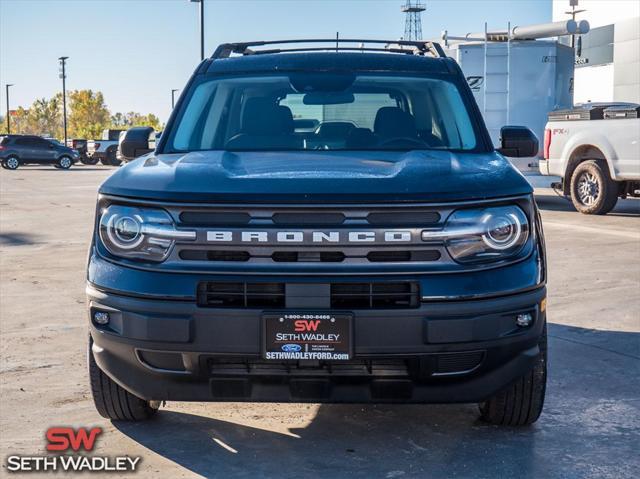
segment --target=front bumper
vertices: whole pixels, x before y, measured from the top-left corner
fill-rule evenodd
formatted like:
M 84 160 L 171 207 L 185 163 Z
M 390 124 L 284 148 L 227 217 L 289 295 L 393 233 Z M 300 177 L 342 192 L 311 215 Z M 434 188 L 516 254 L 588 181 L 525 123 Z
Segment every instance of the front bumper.
M 99 367 L 121 386 L 140 397 L 150 400 L 203 401 L 390 402 L 479 402 L 487 399 L 530 369 L 540 353 L 539 342 L 546 319 L 544 308 L 546 289 L 542 287 L 521 293 L 492 298 L 461 301 L 428 301 L 413 309 L 375 310 L 354 310 L 354 359 L 347 362 L 266 362 L 261 359 L 261 309 L 218 309 L 198 307 L 195 302 L 131 297 L 99 290 L 90 284 L 87 289 L 90 313 L 96 310 L 110 312 L 111 321 L 108 327 L 98 326 L 90 320 L 94 356 Z M 530 312 L 535 320 L 526 329 L 515 326 L 515 315 Z

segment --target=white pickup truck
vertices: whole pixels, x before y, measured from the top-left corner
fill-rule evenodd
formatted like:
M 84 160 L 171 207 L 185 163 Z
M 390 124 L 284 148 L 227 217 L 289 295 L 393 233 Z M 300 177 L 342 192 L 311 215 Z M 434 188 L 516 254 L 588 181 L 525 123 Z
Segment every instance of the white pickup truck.
M 625 198 L 629 196 L 640 197 L 640 105 L 628 103 L 589 103 L 576 106 L 573 110 L 560 110 L 551 112 L 545 129 L 544 146 L 544 159 L 539 164 L 540 174 L 562 177 L 561 183 L 553 183 L 552 187 L 562 190 L 565 195 L 569 195 L 577 210 L 586 214 L 605 214 L 613 209 L 619 197 Z
M 87 143 L 87 155 L 92 163 L 90 164 L 95 164 L 99 161 L 104 165 L 118 166 L 121 162 L 117 159 L 116 154 L 120 133 L 124 131 L 119 129 L 105 129 L 102 134 L 102 138 L 98 140 L 89 140 Z

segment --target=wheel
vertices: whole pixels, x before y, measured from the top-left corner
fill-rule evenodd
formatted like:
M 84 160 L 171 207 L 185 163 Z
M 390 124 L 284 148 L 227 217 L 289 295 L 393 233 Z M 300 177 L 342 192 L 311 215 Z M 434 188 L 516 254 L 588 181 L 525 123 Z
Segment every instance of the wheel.
M 95 361 L 92 350 L 93 340 L 89 338 L 87 356 L 91 391 L 95 406 L 98 412 L 101 416 L 112 420 L 135 421 L 140 421 L 148 419 L 154 416 L 157 412 L 157 408 L 151 406 L 149 401 L 144 400 L 130 393 L 113 381 L 100 369 Z
M 62 169 L 68 169 L 72 166 L 73 162 L 71 158 L 67 156 L 63 156 L 58 159 L 57 166 Z
M 117 159 L 117 152 L 115 148 L 113 148 L 107 152 L 108 157 L 108 164 L 112 165 L 113 166 L 120 166 L 122 162 L 122 161 Z
M 86 165 L 95 165 L 97 164 L 99 160 L 97 158 L 91 157 L 84 155 L 82 155 L 80 159 L 81 163 L 85 164 Z
M 5 169 L 14 170 L 15 170 L 19 167 L 20 163 L 19 159 L 15 156 L 11 156 L 3 160 L 2 164 Z
M 533 368 L 509 386 L 485 402 L 480 404 L 481 419 L 492 424 L 507 426 L 521 426 L 533 424 L 539 417 L 542 411 L 545 397 L 547 369 L 547 333 L 546 323 L 539 343 L 540 353 Z
M 572 201 L 576 209 L 581 213 L 588 214 L 604 215 L 613 209 L 617 202 L 619 192 L 619 188 L 617 183 L 611 179 L 607 170 L 606 163 L 599 161 L 589 160 L 579 164 L 572 174 L 570 188 Z

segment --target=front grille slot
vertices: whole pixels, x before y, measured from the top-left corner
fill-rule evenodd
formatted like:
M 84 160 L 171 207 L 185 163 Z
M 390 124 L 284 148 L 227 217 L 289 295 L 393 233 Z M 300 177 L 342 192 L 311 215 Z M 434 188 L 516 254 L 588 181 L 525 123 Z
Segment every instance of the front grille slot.
M 191 211 L 181 212 L 179 217 L 182 225 L 195 226 L 230 226 L 245 225 L 249 223 L 252 217 L 247 213 L 243 212 L 211 212 Z
M 485 357 L 485 350 L 447 353 L 435 353 L 423 355 L 415 355 L 397 359 L 383 357 L 374 359 L 353 359 L 345 362 L 321 361 L 314 365 L 302 364 L 295 360 L 284 360 L 279 362 L 249 357 L 201 357 L 203 372 L 215 376 L 265 376 L 269 377 L 278 376 L 294 377 L 299 376 L 327 378 L 344 376 L 378 378 L 388 377 L 412 378 L 422 381 L 431 377 L 462 375 L 470 373 L 480 367 Z
M 408 262 L 417 261 L 424 262 L 437 261 L 442 256 L 438 250 L 415 250 L 393 251 L 379 250 L 381 251 L 372 251 L 367 254 L 367 258 L 369 262 Z
M 330 303 L 332 309 L 385 309 L 414 308 L 419 306 L 419 291 L 418 284 L 413 282 L 381 282 L 377 283 L 334 283 L 330 285 Z M 198 285 L 197 301 L 199 306 L 221 308 L 284 308 L 286 304 L 286 283 L 203 282 Z
M 436 224 L 440 221 L 440 214 L 437 212 L 426 211 L 428 212 L 397 212 L 377 212 L 368 214 L 367 218 L 367 222 L 372 225 L 380 225 L 384 226 L 389 225 L 416 226 L 424 226 Z
M 225 282 L 205 282 L 198 285 L 198 305 L 205 307 L 232 308 L 281 308 L 285 306 L 285 283 L 261 283 Z
M 407 282 L 383 282 L 379 283 L 337 283 L 331 284 L 331 307 L 339 309 L 384 309 L 413 308 L 418 307 L 419 303 L 418 287 L 417 283 Z
M 310 214 L 309 212 L 297 213 L 292 213 L 284 212 L 282 213 L 276 213 L 272 215 L 272 220 L 274 224 L 300 227 L 305 226 L 330 225 L 341 225 L 345 220 L 345 216 L 341 213 L 316 213 Z
M 297 361 L 292 360 L 279 362 L 252 358 L 235 358 L 205 357 L 203 361 L 208 373 L 214 376 L 221 375 L 252 376 L 331 376 L 335 377 L 346 376 L 373 376 L 388 377 L 401 376 L 405 377 L 410 375 L 407 359 L 352 360 L 344 362 L 321 361 L 317 366 L 300 366 Z
M 317 251 L 299 252 L 296 251 L 292 252 L 274 252 L 271 257 L 274 262 L 342 262 L 345 258 L 345 254 L 341 252 L 323 251 Z
M 461 374 L 472 371 L 478 367 L 484 358 L 484 351 L 468 351 L 470 352 L 465 352 L 442 354 L 437 355 L 435 363 L 434 372 L 435 375 L 450 375 Z
M 193 261 L 207 261 L 230 262 L 245 262 L 250 260 L 251 256 L 247 251 L 221 250 L 196 250 L 186 249 L 180 251 L 179 255 L 182 260 Z

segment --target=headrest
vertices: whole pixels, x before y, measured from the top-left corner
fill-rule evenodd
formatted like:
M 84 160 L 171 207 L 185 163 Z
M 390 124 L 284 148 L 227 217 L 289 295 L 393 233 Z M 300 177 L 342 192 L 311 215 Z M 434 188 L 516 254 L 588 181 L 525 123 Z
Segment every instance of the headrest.
M 367 128 L 353 128 L 349 133 L 346 139 L 345 146 L 349 149 L 369 149 L 374 147 L 377 143 L 377 138 L 371 130 Z
M 281 125 L 283 133 L 293 133 L 295 129 L 294 126 L 294 121 L 292 112 L 290 108 L 286 106 L 281 105 L 277 106 L 277 107 Z
M 349 133 L 355 128 L 355 124 L 348 122 L 336 121 L 327 122 L 321 123 L 316 131 L 317 135 L 324 138 L 346 138 Z
M 404 111 L 398 107 L 382 107 L 377 112 L 374 124 L 374 133 L 382 138 L 389 138 L 408 137 L 412 138 L 418 136 L 415 119 L 411 114 Z
M 293 119 L 290 110 L 286 107 L 277 106 L 273 98 L 261 97 L 254 98 L 249 98 L 244 105 L 242 117 L 242 132 L 246 134 L 255 135 L 267 135 L 280 134 L 293 131 Z

